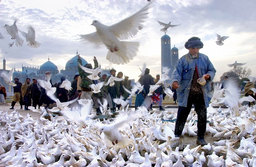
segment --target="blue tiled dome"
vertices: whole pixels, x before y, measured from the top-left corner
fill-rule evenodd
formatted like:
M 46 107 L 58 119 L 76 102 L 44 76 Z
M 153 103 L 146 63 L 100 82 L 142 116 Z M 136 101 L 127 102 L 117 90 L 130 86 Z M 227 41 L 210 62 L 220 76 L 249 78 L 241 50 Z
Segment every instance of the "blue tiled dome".
M 41 65 L 40 67 L 40 71 L 58 71 L 58 69 L 56 65 L 49 60 L 48 61 Z
M 172 51 L 178 51 L 178 48 L 174 46 L 172 49 Z
M 77 55 L 72 58 L 66 63 L 65 70 L 77 70 L 78 66 L 78 61 L 77 63 L 78 57 L 78 55 Z M 87 65 L 87 61 L 81 57 L 80 56 L 82 63 L 83 67 L 86 63 Z
M 164 34 L 161 38 L 162 40 L 165 39 L 166 41 L 166 39 L 170 40 L 170 37 L 169 36 L 165 34 L 165 36 Z

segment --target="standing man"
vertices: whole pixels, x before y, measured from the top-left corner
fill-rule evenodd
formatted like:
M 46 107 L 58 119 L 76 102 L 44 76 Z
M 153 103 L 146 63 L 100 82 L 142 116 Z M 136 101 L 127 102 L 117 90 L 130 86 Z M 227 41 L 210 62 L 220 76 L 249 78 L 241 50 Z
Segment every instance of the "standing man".
M 213 65 L 207 56 L 199 52 L 200 49 L 203 48 L 203 44 L 200 39 L 201 38 L 195 37 L 191 37 L 185 44 L 185 48 L 189 50 L 189 53 L 180 58 L 177 65 L 172 77 L 172 88 L 177 90 L 177 98 L 179 107 L 178 108 L 177 119 L 175 127 L 175 136 L 180 137 L 182 133 L 184 126 L 191 109 L 193 103 L 194 104 L 195 110 L 198 116 L 198 122 L 197 126 L 198 130 L 197 135 L 198 136 L 197 141 L 197 145 L 205 145 L 207 144 L 204 138 L 205 133 L 206 129 L 207 113 L 207 108 L 209 105 L 210 98 L 211 98 L 209 93 L 211 89 L 211 83 L 209 83 L 213 80 L 216 71 Z M 204 78 L 206 81 L 206 83 L 200 85 L 198 82 L 198 78 Z
M 29 106 L 31 106 L 31 89 L 30 78 L 26 78 L 26 80 L 24 84 L 22 85 L 21 90 L 22 100 L 25 106 L 25 110 L 29 110 L 28 107 Z
M 14 109 L 14 107 L 17 101 L 18 102 L 19 102 L 22 110 L 21 95 L 21 91 L 22 83 L 20 83 L 18 78 L 14 78 L 14 83 L 17 85 L 13 87 L 14 91 L 14 93 L 13 100 L 11 104 L 11 108 L 9 109 Z
M 36 79 L 32 79 L 32 83 L 33 82 L 31 86 L 31 94 L 33 105 L 33 106 L 36 110 L 36 106 L 38 105 L 38 110 L 40 107 L 40 98 L 41 94 L 39 86 Z

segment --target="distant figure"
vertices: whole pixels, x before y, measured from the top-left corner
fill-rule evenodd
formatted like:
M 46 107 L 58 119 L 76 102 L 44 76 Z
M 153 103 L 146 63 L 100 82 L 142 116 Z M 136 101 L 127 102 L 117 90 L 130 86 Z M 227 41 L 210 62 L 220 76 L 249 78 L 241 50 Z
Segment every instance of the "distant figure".
M 60 88 L 60 86 L 66 78 L 63 76 L 62 75 L 61 80 L 57 85 L 56 92 L 56 96 L 60 101 L 61 102 L 67 102 L 68 100 L 68 90 L 67 90 L 64 88 Z
M 131 79 L 130 81 L 128 76 L 125 76 L 125 77 L 122 83 L 124 87 L 130 91 L 131 91 L 132 88 L 131 83 Z M 125 91 L 123 92 L 123 96 L 125 100 L 129 97 L 129 93 Z M 130 98 L 129 100 L 129 104 L 130 106 L 132 102 L 132 98 Z
M 30 78 L 26 78 L 26 80 L 24 84 L 22 85 L 21 90 L 22 100 L 25 107 L 24 109 L 26 110 L 30 110 L 28 108 L 28 106 L 31 106 L 31 91 Z
M 244 89 L 244 95 L 246 96 L 250 96 L 254 98 L 255 99 L 256 99 L 256 95 L 254 91 L 251 89 L 255 88 L 255 86 L 253 82 L 248 81 L 245 86 Z M 248 102 L 248 105 L 251 106 L 255 104 L 255 102 Z
M 78 73 L 76 74 L 75 74 L 74 78 L 71 84 L 72 89 L 70 90 L 69 95 L 69 99 L 72 100 L 78 97 L 79 93 L 78 95 L 77 87 L 77 83 L 79 75 Z
M 0 84 L 0 104 L 5 104 L 6 102 L 6 96 L 7 98 L 6 90 L 4 86 Z
M 40 108 L 40 98 L 41 94 L 39 86 L 36 79 L 32 79 L 33 84 L 32 82 L 31 87 L 31 94 L 32 102 L 33 102 L 32 104 L 35 109 L 36 109 L 36 108 L 38 104 L 38 108 Z
M 11 108 L 9 109 L 14 109 L 15 104 L 18 102 L 20 103 L 21 110 L 22 109 L 21 94 L 21 88 L 22 84 L 20 83 L 18 78 L 14 78 L 14 79 L 16 86 L 13 87 L 14 91 L 14 93 L 13 100 L 11 104 Z
M 116 105 L 113 100 L 113 99 L 117 97 L 117 91 L 116 84 L 112 86 L 109 85 L 108 87 L 108 91 L 110 95 L 112 101 L 113 107 L 112 109 L 111 107 L 111 111 L 113 114 L 116 110 Z M 116 76 L 116 70 L 115 69 L 111 69 L 110 71 L 110 75 L 114 77 Z M 106 79 L 108 80 L 110 77 L 110 76 Z
M 197 145 L 205 145 L 207 144 L 204 138 L 205 133 L 206 129 L 207 113 L 207 108 L 209 105 L 210 98 L 211 82 L 215 76 L 216 70 L 207 56 L 198 52 L 204 46 L 199 37 L 191 37 L 185 44 L 185 48 L 190 51 L 185 55 L 180 58 L 177 65 L 175 70 L 172 76 L 172 88 L 177 90 L 177 94 L 178 104 L 179 104 L 176 123 L 175 128 L 175 135 L 178 139 L 181 135 L 186 121 L 191 109 L 192 105 L 195 105 L 195 110 L 198 116 L 198 121 L 197 125 L 198 129 L 197 134 Z M 201 82 L 204 78 L 205 82 Z
M 158 97 L 159 95 L 159 101 L 157 101 L 159 108 L 160 111 L 164 111 L 165 110 L 162 105 L 163 100 L 163 96 L 164 92 L 163 89 L 163 85 L 159 85 L 161 86 L 159 87 L 155 90 L 155 92 L 157 95 Z M 160 75 L 158 74 L 157 73 L 155 81 L 153 82 L 157 83 L 160 79 Z

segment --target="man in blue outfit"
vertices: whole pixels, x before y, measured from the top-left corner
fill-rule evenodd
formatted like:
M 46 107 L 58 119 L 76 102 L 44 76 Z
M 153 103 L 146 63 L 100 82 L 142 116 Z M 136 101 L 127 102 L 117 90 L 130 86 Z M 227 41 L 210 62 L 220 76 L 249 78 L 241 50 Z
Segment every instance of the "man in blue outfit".
M 204 46 L 199 37 L 191 37 L 185 44 L 185 48 L 189 50 L 189 53 L 181 57 L 178 62 L 175 70 L 172 77 L 172 88 L 177 90 L 177 94 L 178 108 L 177 118 L 175 128 L 175 136 L 180 137 L 182 133 L 184 126 L 193 104 L 196 112 L 198 116 L 198 122 L 197 126 L 198 130 L 197 135 L 198 136 L 197 141 L 197 145 L 205 145 L 207 144 L 204 138 L 206 128 L 207 114 L 207 110 L 206 110 L 209 105 L 210 98 L 211 82 L 215 75 L 216 71 L 213 65 L 207 56 L 198 52 Z M 205 79 L 206 82 L 201 82 L 199 83 L 198 79 Z

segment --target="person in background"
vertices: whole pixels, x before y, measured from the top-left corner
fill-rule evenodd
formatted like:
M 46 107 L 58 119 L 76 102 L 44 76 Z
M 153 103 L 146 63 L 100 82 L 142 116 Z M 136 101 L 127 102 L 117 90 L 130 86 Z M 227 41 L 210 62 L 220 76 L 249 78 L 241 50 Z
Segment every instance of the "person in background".
M 78 97 L 77 84 L 78 79 L 79 75 L 77 72 L 74 77 L 74 79 L 71 84 L 72 89 L 70 90 L 69 95 L 69 99 L 72 100 Z
M 37 79 L 32 79 L 31 90 L 31 95 L 33 108 L 34 107 L 36 109 L 37 104 L 39 109 L 40 107 L 40 98 L 41 94 L 39 86 L 37 82 Z
M 6 90 L 4 86 L 0 84 L 0 104 L 5 104 L 6 102 L 6 96 L 7 98 Z
M 92 91 L 89 85 L 93 84 L 93 81 L 91 80 L 86 76 L 90 75 L 84 71 L 80 66 L 78 66 L 79 78 L 78 76 L 77 83 L 77 90 L 79 93 L 79 97 L 82 99 L 91 99 L 92 93 Z M 98 66 L 98 62 L 95 56 L 93 60 L 94 62 L 94 68 L 97 68 Z M 87 68 L 92 69 L 92 65 L 89 63 L 88 63 L 84 66 Z M 82 62 L 80 56 L 78 56 L 78 63 L 81 64 L 82 64 Z
M 13 99 L 11 104 L 11 108 L 9 109 L 14 109 L 15 104 L 18 102 L 20 103 L 21 110 L 22 109 L 21 94 L 21 90 L 22 84 L 20 83 L 18 78 L 14 78 L 14 83 L 17 85 L 13 87 L 14 92 Z
M 205 133 L 206 129 L 207 113 L 207 108 L 209 105 L 210 98 L 211 82 L 215 75 L 216 71 L 213 65 L 207 56 L 198 52 L 204 46 L 199 37 L 191 37 L 185 44 L 185 48 L 188 49 L 188 53 L 181 57 L 178 62 L 175 70 L 172 76 L 171 82 L 172 88 L 177 90 L 177 98 L 179 106 L 178 109 L 177 118 L 175 126 L 175 135 L 178 140 L 181 135 L 186 121 L 191 109 L 192 105 L 195 105 L 195 110 L 198 116 L 198 120 L 197 127 L 198 128 L 197 135 L 197 145 L 205 145 L 207 144 L 204 138 Z
M 31 89 L 30 78 L 26 78 L 25 82 L 22 86 L 21 89 L 21 94 L 23 103 L 25 107 L 24 109 L 26 110 L 30 110 L 28 108 L 28 106 L 31 106 Z
M 122 96 L 122 98 L 124 94 L 123 81 L 115 81 L 116 90 L 117 94 L 116 92 L 116 97 L 119 98 Z M 117 77 L 118 78 L 123 78 L 123 73 L 122 72 L 118 72 Z M 119 110 L 121 106 L 120 104 L 116 106 L 118 107 L 118 111 Z
M 131 79 L 130 81 L 128 76 L 125 76 L 125 77 L 122 83 L 124 87 L 130 91 L 131 91 L 132 88 L 131 83 Z M 123 96 L 125 101 L 129 96 L 129 93 L 125 91 L 124 90 Z M 131 107 L 132 102 L 132 98 L 130 98 L 129 100 L 129 104 Z
M 163 85 L 160 85 L 155 91 L 154 93 L 159 97 L 159 100 L 157 101 L 159 108 L 160 111 L 164 111 L 165 110 L 162 105 L 163 100 L 163 96 L 164 92 L 163 89 Z M 158 74 L 157 73 L 156 78 L 154 82 L 157 83 L 160 79 L 160 75 Z
M 67 102 L 68 100 L 68 90 L 67 90 L 64 88 L 60 88 L 60 86 L 66 78 L 63 76 L 62 75 L 60 82 L 57 84 L 56 89 L 56 96 L 60 101 L 61 102 Z
M 112 86 L 108 85 L 108 91 L 110 95 L 113 106 L 111 109 L 111 112 L 114 113 L 115 113 L 116 109 L 116 105 L 113 100 L 113 99 L 117 97 L 117 89 L 116 84 Z M 114 77 L 115 77 L 116 73 L 116 70 L 115 69 L 111 69 L 110 71 L 110 75 Z M 107 78 L 107 82 L 108 80 L 110 76 Z
M 103 95 L 103 99 L 104 97 L 106 99 L 108 103 L 108 107 L 111 109 L 113 109 L 113 106 L 112 99 L 108 91 L 108 84 L 107 86 L 105 85 L 104 84 L 102 88 L 101 91 Z M 107 74 L 103 74 L 100 79 L 100 82 L 104 82 L 105 83 L 103 84 L 107 83 Z

